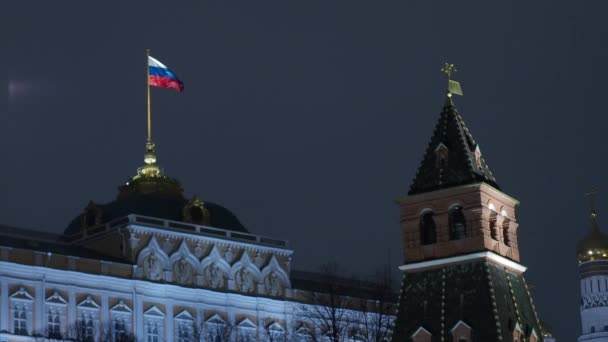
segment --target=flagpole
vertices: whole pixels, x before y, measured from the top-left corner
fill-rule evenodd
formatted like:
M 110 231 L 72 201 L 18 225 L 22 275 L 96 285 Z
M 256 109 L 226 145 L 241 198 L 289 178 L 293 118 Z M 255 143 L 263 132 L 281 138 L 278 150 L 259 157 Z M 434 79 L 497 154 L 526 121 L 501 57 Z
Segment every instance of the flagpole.
M 150 143 L 152 142 L 151 137 L 151 110 L 150 91 L 149 70 L 149 55 L 150 57 L 149 49 L 146 49 L 147 55 L 146 61 L 147 67 L 146 71 L 147 89 L 147 142 Z

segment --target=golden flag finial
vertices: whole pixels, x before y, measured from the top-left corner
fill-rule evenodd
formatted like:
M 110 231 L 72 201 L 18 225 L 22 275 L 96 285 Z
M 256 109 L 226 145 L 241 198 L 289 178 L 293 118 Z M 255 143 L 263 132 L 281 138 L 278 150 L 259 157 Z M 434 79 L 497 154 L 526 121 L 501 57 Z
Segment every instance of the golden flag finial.
M 454 94 L 462 96 L 463 95 L 461 87 L 459 83 L 459 82 L 452 80 L 451 77 L 452 73 L 456 72 L 458 71 L 455 66 L 454 64 L 445 63 L 444 67 L 441 70 L 446 76 L 448 80 L 448 92 L 447 96 L 450 97 Z

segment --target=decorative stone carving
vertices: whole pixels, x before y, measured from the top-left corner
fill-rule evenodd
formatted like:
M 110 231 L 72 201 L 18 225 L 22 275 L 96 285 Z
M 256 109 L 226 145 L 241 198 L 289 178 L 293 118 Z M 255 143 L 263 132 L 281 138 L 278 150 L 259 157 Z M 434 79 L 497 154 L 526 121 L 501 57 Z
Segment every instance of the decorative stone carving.
M 204 275 L 205 273 L 205 285 L 212 288 L 216 289 L 224 287 L 224 277 L 225 279 L 224 272 L 214 263 L 208 266 L 205 270 Z
M 162 272 L 163 268 L 159 259 L 153 254 L 151 254 L 145 259 L 144 264 L 144 273 L 146 277 L 151 280 L 160 280 L 162 277 Z
M 204 250 L 202 243 L 199 241 L 196 246 L 194 251 L 194 255 L 198 258 L 200 259 L 202 257 Z
M 264 258 L 262 257 L 260 252 L 257 252 L 254 261 L 257 267 L 261 269 L 262 266 L 264 262 Z
M 163 248 L 166 253 L 169 253 L 173 248 L 173 243 L 169 237 L 167 237 L 163 243 Z
M 239 290 L 243 292 L 250 293 L 255 290 L 255 284 L 253 275 L 250 271 L 245 268 L 241 268 L 235 275 L 235 279 L 236 285 Z
M 136 235 L 135 233 L 131 232 L 130 235 L 129 240 L 129 244 L 131 249 L 134 250 L 136 249 L 140 240 Z
M 280 265 L 278 261 L 274 255 L 270 258 L 267 266 L 263 269 L 261 273 L 262 275 L 264 292 L 271 296 L 278 296 L 289 295 L 289 292 L 285 290 L 291 287 L 288 274 Z
M 288 271 L 290 270 L 291 259 L 293 258 L 290 257 L 289 256 L 285 262 L 285 266 Z
M 184 259 L 181 259 L 173 265 L 173 273 L 175 281 L 181 284 L 191 284 L 193 280 L 194 270 L 192 266 Z
M 273 296 L 281 296 L 283 291 L 282 292 L 282 287 L 281 282 L 277 273 L 273 271 L 271 271 L 266 277 L 264 281 L 266 291 L 268 295 Z
M 230 264 L 231 264 L 234 259 L 234 255 L 232 249 L 232 247 L 228 247 L 227 249 L 224 257 L 226 261 Z

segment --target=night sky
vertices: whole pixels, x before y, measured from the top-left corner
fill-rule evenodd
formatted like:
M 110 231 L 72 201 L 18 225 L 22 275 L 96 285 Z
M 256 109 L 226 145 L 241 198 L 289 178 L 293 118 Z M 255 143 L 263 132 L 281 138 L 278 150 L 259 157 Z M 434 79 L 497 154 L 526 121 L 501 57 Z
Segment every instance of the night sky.
M 455 1 L 447 2 L 415 1 L 148 1 L 3 1 L 0 7 L 1 34 L 0 79 L 7 91 L 0 112 L 0 223 L 60 233 L 91 199 L 99 203 L 109 202 L 142 162 L 146 128 L 145 48 L 175 71 L 185 83 L 185 93 L 152 88 L 153 131 L 160 163 L 166 174 L 179 179 L 188 193 L 224 205 L 235 213 L 252 233 L 289 239 L 295 251 L 294 268 L 313 270 L 328 260 L 336 260 L 346 273 L 368 274 L 386 265 L 389 255 L 393 268 L 402 263 L 399 212 L 395 200 L 406 194 L 442 108 L 446 82 L 440 70 L 444 62 L 455 63 L 465 96 L 455 102 L 504 192 L 522 201 L 518 213 L 521 256 L 541 320 L 550 322 L 559 341 L 573 341 L 580 331 L 576 243 L 587 231 L 589 205 L 583 194 L 597 188 L 599 221 L 608 231 L 608 189 L 606 145 L 608 74 L 607 3 L 599 1 L 539 1 L 505 2 Z

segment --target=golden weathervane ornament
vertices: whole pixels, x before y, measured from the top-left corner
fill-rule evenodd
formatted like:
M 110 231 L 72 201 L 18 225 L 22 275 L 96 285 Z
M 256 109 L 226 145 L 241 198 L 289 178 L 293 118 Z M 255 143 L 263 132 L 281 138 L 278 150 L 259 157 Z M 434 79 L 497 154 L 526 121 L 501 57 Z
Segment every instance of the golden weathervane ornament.
M 441 70 L 446 76 L 448 80 L 448 97 L 451 97 L 453 93 L 454 94 L 458 95 L 463 96 L 462 90 L 460 85 L 459 82 L 455 81 L 451 79 L 451 73 L 459 71 L 455 68 L 455 64 L 451 64 L 445 63 L 445 65 Z

